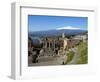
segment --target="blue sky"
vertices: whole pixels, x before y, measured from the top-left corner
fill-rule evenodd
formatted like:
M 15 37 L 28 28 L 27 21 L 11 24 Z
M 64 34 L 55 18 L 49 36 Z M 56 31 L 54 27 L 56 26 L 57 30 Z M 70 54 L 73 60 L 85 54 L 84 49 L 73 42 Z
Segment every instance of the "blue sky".
M 88 22 L 88 18 L 86 17 L 77 17 L 63 16 L 48 16 L 44 15 L 46 16 L 40 15 L 29 15 L 28 18 L 28 22 L 29 32 L 36 31 L 48 30 L 52 29 L 63 28 L 68 28 L 66 27 L 70 28 L 69 27 L 73 28 L 77 28 L 85 30 L 87 30 Z

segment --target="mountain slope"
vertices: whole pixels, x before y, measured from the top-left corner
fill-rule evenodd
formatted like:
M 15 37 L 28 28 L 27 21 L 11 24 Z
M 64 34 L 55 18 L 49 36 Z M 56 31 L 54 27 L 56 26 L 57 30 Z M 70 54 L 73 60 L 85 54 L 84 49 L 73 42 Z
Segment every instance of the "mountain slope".
M 80 34 L 87 33 L 87 30 L 75 29 L 61 29 L 57 30 L 59 29 L 54 29 L 54 30 L 40 31 L 33 32 L 29 32 L 29 36 L 33 36 L 42 37 L 48 37 L 61 36 L 63 32 L 65 35 L 65 36 L 69 36 L 76 35 Z

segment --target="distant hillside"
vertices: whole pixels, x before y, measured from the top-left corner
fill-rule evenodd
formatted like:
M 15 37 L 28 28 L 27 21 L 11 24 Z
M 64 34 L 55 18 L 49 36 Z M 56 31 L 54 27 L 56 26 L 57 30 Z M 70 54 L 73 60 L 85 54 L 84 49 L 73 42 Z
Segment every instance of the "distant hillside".
M 87 30 L 75 29 L 58 29 L 60 30 L 55 29 L 54 30 L 40 31 L 33 32 L 29 32 L 29 36 L 38 37 L 52 37 L 61 36 L 63 32 L 64 34 L 65 32 L 65 36 L 69 36 L 76 35 L 80 34 L 87 33 Z

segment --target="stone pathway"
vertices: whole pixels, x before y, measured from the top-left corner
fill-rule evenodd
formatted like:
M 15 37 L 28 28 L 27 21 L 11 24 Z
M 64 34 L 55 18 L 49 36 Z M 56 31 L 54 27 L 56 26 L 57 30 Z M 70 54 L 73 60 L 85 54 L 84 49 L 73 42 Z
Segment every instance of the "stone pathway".
M 38 61 L 37 63 L 32 63 L 33 62 L 29 63 L 29 66 L 48 66 L 48 65 L 62 65 L 63 62 L 66 61 L 65 59 L 67 59 L 66 57 L 67 57 L 66 55 L 55 56 L 51 55 L 51 54 L 55 54 L 53 52 L 48 52 L 48 55 L 46 55 L 47 54 L 47 52 L 45 53 L 45 56 L 41 56 L 37 58 Z M 79 54 L 76 47 L 75 48 L 69 49 L 75 53 L 73 58 L 72 61 L 69 62 L 69 63 L 67 63 L 67 65 L 77 64 L 77 59 L 79 58 Z M 50 53 L 51 53 L 51 54 Z
M 44 57 L 40 57 L 38 58 L 38 62 L 36 63 L 30 63 L 29 66 L 42 66 L 55 65 L 61 65 L 63 61 L 63 56 L 42 56 Z

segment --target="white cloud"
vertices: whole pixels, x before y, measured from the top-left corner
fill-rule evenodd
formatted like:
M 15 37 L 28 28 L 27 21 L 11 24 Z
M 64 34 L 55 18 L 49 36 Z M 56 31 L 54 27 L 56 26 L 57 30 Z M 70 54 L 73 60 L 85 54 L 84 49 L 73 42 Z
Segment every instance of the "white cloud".
M 80 30 L 82 28 L 71 27 L 73 26 L 66 26 L 68 27 L 64 27 L 56 28 L 56 30 L 67 29 L 76 30 Z

